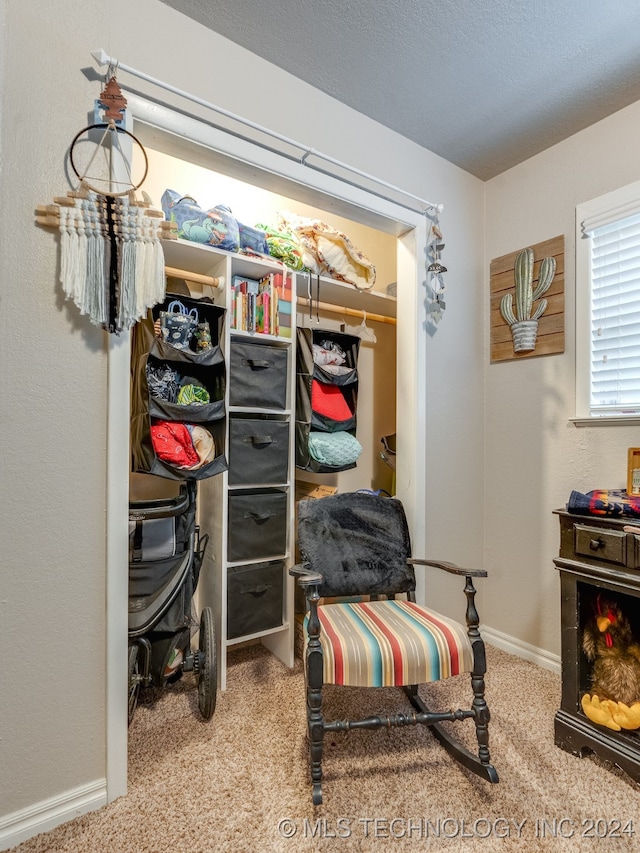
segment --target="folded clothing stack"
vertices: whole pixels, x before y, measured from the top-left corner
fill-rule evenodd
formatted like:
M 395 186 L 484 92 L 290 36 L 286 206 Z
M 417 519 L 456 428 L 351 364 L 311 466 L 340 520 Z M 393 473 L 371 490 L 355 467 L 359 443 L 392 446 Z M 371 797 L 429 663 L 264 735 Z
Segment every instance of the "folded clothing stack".
M 206 388 L 196 379 L 182 376 L 177 370 L 165 363 L 155 364 L 148 361 L 146 367 L 146 374 L 149 391 L 153 396 L 171 403 L 175 403 L 179 405 L 204 405 L 210 402 L 210 395 Z

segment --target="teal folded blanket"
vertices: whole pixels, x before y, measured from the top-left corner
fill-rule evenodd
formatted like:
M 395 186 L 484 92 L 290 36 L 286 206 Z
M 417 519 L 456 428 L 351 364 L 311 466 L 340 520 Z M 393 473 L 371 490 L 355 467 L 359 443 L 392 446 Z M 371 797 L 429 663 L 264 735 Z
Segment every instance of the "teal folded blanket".
M 330 467 L 342 467 L 354 464 L 362 453 L 362 446 L 352 434 L 342 431 L 327 433 L 316 431 L 310 431 L 308 441 L 309 453 L 315 461 L 322 465 Z

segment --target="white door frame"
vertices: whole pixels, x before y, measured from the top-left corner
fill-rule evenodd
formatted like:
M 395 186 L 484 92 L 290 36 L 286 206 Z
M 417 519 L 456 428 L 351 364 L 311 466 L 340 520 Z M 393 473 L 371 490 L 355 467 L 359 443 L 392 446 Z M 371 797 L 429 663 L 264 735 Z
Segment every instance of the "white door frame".
M 272 190 L 275 184 L 286 182 L 307 193 L 306 202 L 374 227 L 394 231 L 398 237 L 397 410 L 397 442 L 402 451 L 397 457 L 396 494 L 404 503 L 416 552 L 423 553 L 425 540 L 426 406 L 425 394 L 426 380 L 426 293 L 424 287 L 424 267 L 417 259 L 423 258 L 428 232 L 426 216 L 332 176 L 306 168 L 303 164 L 146 99 L 129 93 L 127 102 L 135 123 L 135 133 L 148 144 L 162 137 L 163 148 L 174 139 L 177 146 L 193 145 L 193 150 L 225 158 L 247 174 L 244 178 Z M 130 335 L 110 336 L 108 359 L 107 512 L 106 619 L 106 777 L 108 802 L 127 792 L 127 673 L 129 427 Z

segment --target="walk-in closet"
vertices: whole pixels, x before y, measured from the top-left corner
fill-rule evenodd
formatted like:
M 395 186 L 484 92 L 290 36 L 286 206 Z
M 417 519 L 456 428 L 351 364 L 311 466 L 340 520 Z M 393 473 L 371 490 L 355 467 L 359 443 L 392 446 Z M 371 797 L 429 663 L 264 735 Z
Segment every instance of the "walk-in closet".
M 395 494 L 397 392 L 396 388 L 396 348 L 398 267 L 396 234 L 338 214 L 331 198 L 290 183 L 291 195 L 273 191 L 273 176 L 203 150 L 199 150 L 143 127 L 137 129 L 144 140 L 149 169 L 144 189 L 154 207 L 159 209 L 166 189 L 195 200 L 204 210 L 225 204 L 238 222 L 250 227 L 265 225 L 275 228 L 289 215 L 321 220 L 346 235 L 375 268 L 375 284 L 368 291 L 331 278 L 289 270 L 275 260 L 273 264 L 181 240 L 163 243 L 169 285 L 193 301 L 205 298 L 226 309 L 220 341 L 227 363 L 244 348 L 266 343 L 286 361 L 282 404 L 233 397 L 238 375 L 229 376 L 230 390 L 222 440 L 224 456 L 231 459 L 231 468 L 198 480 L 198 520 L 202 533 L 210 535 L 198 590 L 198 609 L 208 605 L 216 615 L 219 683 L 225 689 L 228 650 L 238 643 L 261 641 L 288 665 L 292 665 L 296 632 L 294 584 L 287 570 L 295 561 L 295 500 L 323 489 L 346 491 L 364 489 Z M 304 465 L 295 445 L 300 391 L 298 340 L 326 341 L 357 341 L 357 415 L 350 430 L 363 449 L 354 464 L 335 469 Z M 288 338 L 256 333 L 241 337 L 231 313 L 228 295 L 235 279 L 244 276 L 253 281 L 274 270 L 283 270 L 292 288 L 293 328 Z M 238 436 L 252 427 L 268 424 L 270 433 L 289 434 L 285 471 L 272 478 L 253 473 L 250 453 L 239 468 Z M 282 542 L 270 544 L 267 536 L 266 553 L 237 544 L 247 533 L 242 507 L 277 506 L 281 500 L 285 517 Z M 132 494 L 171 491 L 176 484 L 134 474 L 131 479 Z M 252 597 L 252 581 L 259 594 Z

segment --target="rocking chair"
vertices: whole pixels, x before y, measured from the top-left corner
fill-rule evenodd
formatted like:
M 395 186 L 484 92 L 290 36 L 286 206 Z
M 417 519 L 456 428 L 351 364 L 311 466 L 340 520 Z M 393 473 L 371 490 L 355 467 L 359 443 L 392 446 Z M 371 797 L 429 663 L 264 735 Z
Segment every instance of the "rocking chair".
M 324 733 L 362 729 L 393 728 L 419 724 L 428 726 L 447 751 L 467 769 L 491 783 L 498 782 L 498 773 L 490 762 L 488 743 L 489 710 L 484 696 L 485 650 L 480 633 L 472 577 L 486 577 L 486 571 L 459 568 L 451 563 L 411 558 L 409 533 L 403 506 L 397 499 L 357 492 L 301 501 L 298 506 L 298 541 L 303 563 L 290 569 L 306 595 L 305 658 L 308 734 L 313 804 L 322 804 L 322 758 Z M 365 687 L 402 686 L 414 710 L 387 716 L 372 716 L 356 720 L 326 721 L 323 716 L 323 684 Z M 432 566 L 465 578 L 466 627 L 416 603 L 414 565 Z M 469 710 L 430 711 L 418 693 L 418 685 L 454 676 L 470 671 L 473 697 Z M 479 749 L 476 756 L 440 725 L 444 721 L 460 721 L 470 718 L 474 720 Z M 336 603 L 318 603 L 328 597 L 339 597 Z

